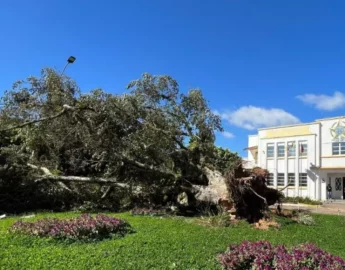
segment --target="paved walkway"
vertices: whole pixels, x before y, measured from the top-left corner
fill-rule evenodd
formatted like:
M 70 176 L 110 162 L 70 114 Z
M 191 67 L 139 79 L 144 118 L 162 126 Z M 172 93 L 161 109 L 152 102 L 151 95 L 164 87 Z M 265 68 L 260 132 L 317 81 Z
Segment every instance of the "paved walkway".
M 283 210 L 284 209 L 294 209 L 307 210 L 313 213 L 327 214 L 336 215 L 345 215 L 345 205 L 344 203 L 334 202 L 326 202 L 322 205 L 315 205 L 295 204 L 289 204 L 287 203 L 282 205 Z

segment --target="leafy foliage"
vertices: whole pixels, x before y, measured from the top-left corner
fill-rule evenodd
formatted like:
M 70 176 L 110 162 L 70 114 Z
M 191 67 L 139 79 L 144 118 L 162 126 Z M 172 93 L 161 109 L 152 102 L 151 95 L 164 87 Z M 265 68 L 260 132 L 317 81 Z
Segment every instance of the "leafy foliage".
M 267 270 L 282 269 L 327 269 L 340 270 L 345 268 L 345 261 L 338 256 L 334 256 L 312 244 L 301 244 L 289 250 L 283 245 L 273 246 L 267 241 L 260 241 L 254 242 L 244 241 L 240 244 L 230 245 L 227 252 L 219 256 L 219 261 L 225 269 L 239 270 L 242 269 L 263 269 Z
M 14 223 L 9 230 L 12 233 L 24 234 L 29 235 L 43 237 L 49 237 L 57 239 L 78 240 L 100 239 L 117 235 L 122 236 L 131 231 L 131 228 L 129 224 L 123 220 L 104 215 L 98 215 L 94 217 L 87 214 L 82 214 L 81 216 L 74 218 L 65 220 L 50 218 L 42 219 L 35 222 L 24 222 L 20 220 Z
M 299 213 L 297 217 L 297 221 L 299 224 L 303 224 L 306 225 L 311 226 L 315 225 L 315 221 L 313 217 L 310 215 L 302 213 Z
M 91 201 L 102 208 L 112 206 L 127 206 L 140 204 L 157 205 L 175 201 L 177 194 L 183 190 L 187 192 L 192 184 L 208 184 L 203 168 L 212 162 L 214 154 L 215 131 L 222 131 L 220 118 L 212 113 L 200 89 L 192 89 L 186 94 L 181 94 L 177 82 L 169 76 L 157 76 L 146 73 L 140 78 L 129 83 L 127 87 L 128 93 L 120 95 L 109 94 L 100 89 L 81 94 L 80 89 L 74 81 L 52 69 L 43 69 L 40 77 L 32 77 L 15 83 L 12 90 L 5 92 L 0 118 L 0 143 L 5 146 L 0 149 L 0 188 L 2 195 L 10 199 L 16 210 L 28 210 L 29 206 L 37 208 L 36 200 L 28 190 L 36 190 L 42 201 L 50 201 L 54 198 L 54 204 L 65 210 L 79 205 L 86 201 Z M 226 168 L 229 164 L 229 155 L 226 151 L 226 161 L 217 161 L 218 166 Z M 19 196 L 14 189 L 18 186 L 22 187 Z
M 221 172 L 224 176 L 240 168 L 242 168 L 242 158 L 236 153 L 230 151 L 229 149 L 215 146 L 214 148 L 214 152 L 209 159 L 209 163 L 214 166 L 214 168 Z
M 302 197 L 296 196 L 298 197 L 284 197 L 282 200 L 283 203 L 298 203 L 314 205 L 322 205 L 322 202 L 313 200 L 308 197 Z

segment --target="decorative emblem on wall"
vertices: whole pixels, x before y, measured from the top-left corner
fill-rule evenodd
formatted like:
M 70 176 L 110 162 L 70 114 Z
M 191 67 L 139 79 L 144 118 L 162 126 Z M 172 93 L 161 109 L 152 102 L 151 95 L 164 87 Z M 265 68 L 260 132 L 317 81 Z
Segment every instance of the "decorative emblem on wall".
M 340 142 L 345 141 L 345 122 L 339 120 L 339 121 L 334 123 L 330 129 L 330 132 L 334 142 Z

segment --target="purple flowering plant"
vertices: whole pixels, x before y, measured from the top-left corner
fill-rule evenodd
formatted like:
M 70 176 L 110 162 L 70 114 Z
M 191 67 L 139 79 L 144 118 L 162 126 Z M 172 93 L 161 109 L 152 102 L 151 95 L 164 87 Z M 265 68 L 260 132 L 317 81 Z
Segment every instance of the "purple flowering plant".
M 115 236 L 122 236 L 132 231 L 131 226 L 126 221 L 113 217 L 100 214 L 93 217 L 88 214 L 83 214 L 77 217 L 69 219 L 46 218 L 32 222 L 24 222 L 21 220 L 16 221 L 9 229 L 10 233 L 24 234 L 29 235 L 43 237 L 50 237 L 56 239 L 78 240 L 99 239 Z
M 320 270 L 341 270 L 345 269 L 345 260 L 337 256 L 335 256 L 319 248 L 315 245 L 309 243 L 301 244 L 290 249 L 288 249 L 283 245 L 272 246 L 269 241 L 260 241 L 254 242 L 244 241 L 239 244 L 230 245 L 227 251 L 219 256 L 218 260 L 224 269 L 233 270 L 243 270 L 247 269 L 258 270 Z

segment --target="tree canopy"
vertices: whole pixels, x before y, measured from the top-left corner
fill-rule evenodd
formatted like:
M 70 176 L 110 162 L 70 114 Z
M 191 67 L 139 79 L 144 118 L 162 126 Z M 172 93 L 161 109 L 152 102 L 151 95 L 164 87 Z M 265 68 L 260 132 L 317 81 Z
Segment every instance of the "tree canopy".
M 178 83 L 168 75 L 158 76 L 144 73 L 142 77 L 129 83 L 125 94 L 118 95 L 107 93 L 101 89 L 95 89 L 87 93 L 82 93 L 77 84 L 69 77 L 60 75 L 56 70 L 47 68 L 42 70 L 41 77 L 31 77 L 14 83 L 13 88 L 5 93 L 2 99 L 0 122 L 0 141 L 1 145 L 0 160 L 0 183 L 15 189 L 23 184 L 30 185 L 41 183 L 46 186 L 44 193 L 54 188 L 80 197 L 82 186 L 88 185 L 90 194 L 100 193 L 103 199 L 114 190 L 113 194 L 120 194 L 119 190 L 130 191 L 132 201 L 140 195 L 141 200 L 152 202 L 171 200 L 182 189 L 187 189 L 193 184 L 207 184 L 203 169 L 207 166 L 214 166 L 224 173 L 238 156 L 227 150 L 215 147 L 215 133 L 222 130 L 220 118 L 212 112 L 200 89 L 191 89 L 185 94 L 181 93 Z

